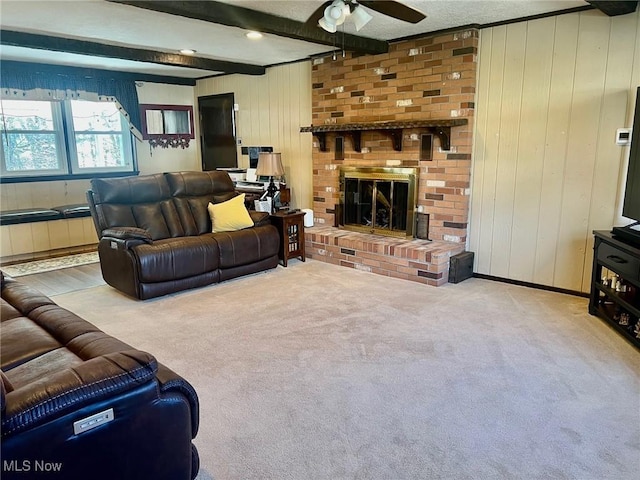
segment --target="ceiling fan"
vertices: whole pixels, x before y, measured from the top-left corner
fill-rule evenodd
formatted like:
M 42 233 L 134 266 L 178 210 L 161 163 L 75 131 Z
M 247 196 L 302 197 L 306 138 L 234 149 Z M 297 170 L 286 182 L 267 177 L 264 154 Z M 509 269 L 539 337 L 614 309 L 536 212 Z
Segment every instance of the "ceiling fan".
M 357 32 L 363 27 L 373 18 L 366 10 L 360 7 L 365 6 L 375 11 L 394 18 L 411 23 L 418 23 L 427 16 L 417 10 L 407 6 L 397 1 L 367 0 L 331 0 L 323 3 L 308 19 L 305 24 L 311 26 L 318 25 L 328 32 L 335 33 L 338 25 L 342 25 L 348 16 L 353 19 Z

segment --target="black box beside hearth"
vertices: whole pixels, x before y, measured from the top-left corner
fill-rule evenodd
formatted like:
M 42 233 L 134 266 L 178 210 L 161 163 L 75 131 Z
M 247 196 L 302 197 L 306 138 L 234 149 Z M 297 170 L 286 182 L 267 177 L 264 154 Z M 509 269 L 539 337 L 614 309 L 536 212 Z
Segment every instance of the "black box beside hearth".
M 466 251 L 450 257 L 449 275 L 448 279 L 449 283 L 459 283 L 473 276 L 474 252 Z

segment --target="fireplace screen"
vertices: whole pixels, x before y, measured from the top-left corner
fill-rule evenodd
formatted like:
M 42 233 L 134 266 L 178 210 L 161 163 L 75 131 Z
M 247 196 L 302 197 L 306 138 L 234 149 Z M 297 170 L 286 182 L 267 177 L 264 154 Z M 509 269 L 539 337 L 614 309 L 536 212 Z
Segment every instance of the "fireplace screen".
M 417 175 L 416 169 L 408 168 L 366 168 L 344 167 L 341 170 L 341 225 L 346 229 L 393 236 L 410 237 L 415 236 L 415 217 L 416 193 L 415 182 Z

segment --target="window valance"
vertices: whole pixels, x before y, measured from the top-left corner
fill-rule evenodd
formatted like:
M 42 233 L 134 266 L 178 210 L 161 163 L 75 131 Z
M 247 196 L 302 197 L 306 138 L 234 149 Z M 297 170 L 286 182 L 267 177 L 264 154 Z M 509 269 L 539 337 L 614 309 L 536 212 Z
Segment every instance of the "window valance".
M 114 101 L 123 114 L 128 120 L 136 137 L 141 139 L 141 122 L 138 97 L 134 79 L 118 78 L 106 71 L 92 70 L 90 75 L 86 75 L 86 70 L 69 67 L 57 67 L 53 69 L 48 65 L 37 66 L 38 64 L 6 61 L 1 64 L 0 84 L 3 98 L 33 98 L 33 92 L 41 99 L 55 100 L 60 99 L 78 99 L 106 101 Z

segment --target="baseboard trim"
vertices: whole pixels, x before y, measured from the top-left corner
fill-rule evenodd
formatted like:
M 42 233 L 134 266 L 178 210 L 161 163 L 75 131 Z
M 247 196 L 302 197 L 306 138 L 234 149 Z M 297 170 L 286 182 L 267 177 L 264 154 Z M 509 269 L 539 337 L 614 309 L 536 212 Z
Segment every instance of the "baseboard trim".
M 473 277 L 521 286 L 565 294 L 582 297 L 589 298 L 589 293 L 556 287 L 527 282 L 500 277 L 477 273 L 473 273 Z

